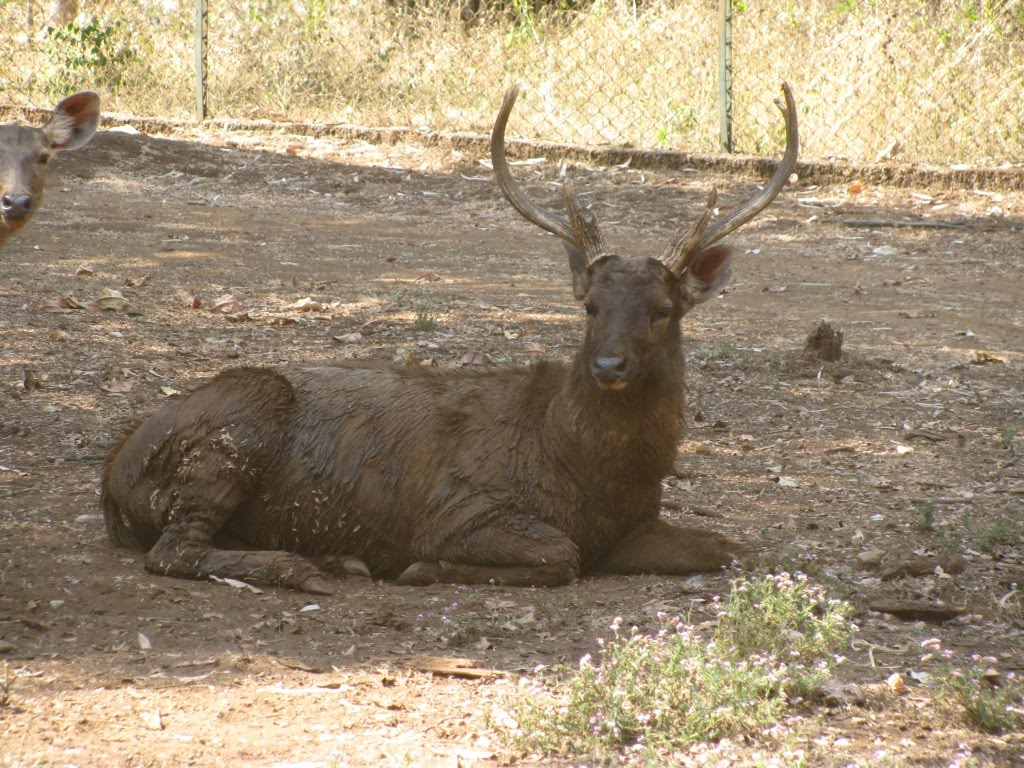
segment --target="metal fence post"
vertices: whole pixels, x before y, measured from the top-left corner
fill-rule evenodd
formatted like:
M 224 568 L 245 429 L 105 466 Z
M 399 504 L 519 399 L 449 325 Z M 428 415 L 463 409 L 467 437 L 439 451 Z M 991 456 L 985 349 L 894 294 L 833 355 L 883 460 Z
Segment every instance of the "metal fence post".
M 196 0 L 195 35 L 195 57 L 197 112 L 198 119 L 202 120 L 208 118 L 206 80 L 207 54 L 207 9 L 206 0 Z
M 733 149 L 732 122 L 732 77 L 733 73 L 732 62 L 732 0 L 719 0 L 719 24 L 718 77 L 719 102 L 720 144 L 721 150 L 726 153 L 731 153 Z

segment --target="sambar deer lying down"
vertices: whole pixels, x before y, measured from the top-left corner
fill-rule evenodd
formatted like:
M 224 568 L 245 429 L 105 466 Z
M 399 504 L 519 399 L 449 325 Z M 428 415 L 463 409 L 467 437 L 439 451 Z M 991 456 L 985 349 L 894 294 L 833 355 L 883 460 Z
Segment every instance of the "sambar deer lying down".
M 36 128 L 15 124 L 0 125 L 0 246 L 16 231 L 28 223 L 41 202 L 50 158 L 59 151 L 78 149 L 86 144 L 95 133 L 99 120 L 100 100 L 98 94 L 90 91 L 81 91 L 66 98 L 56 105 L 48 122 L 41 127 Z
M 784 157 L 767 185 L 735 211 L 711 223 L 714 193 L 695 225 L 679 233 L 660 258 L 627 258 L 608 252 L 597 225 L 566 186 L 567 219 L 534 205 L 512 179 L 505 155 L 504 130 L 518 90 L 508 90 L 490 139 L 493 168 L 504 197 L 528 220 L 566 241 L 575 292 L 588 313 L 582 343 L 571 364 L 546 361 L 527 367 L 475 371 L 360 362 L 277 371 L 258 368 L 232 369 L 146 420 L 110 452 L 103 469 L 102 503 L 109 536 L 119 545 L 147 550 L 146 568 L 155 573 L 188 578 L 211 576 L 250 579 L 323 594 L 331 591 L 321 569 L 397 579 L 400 584 L 499 582 L 508 585 L 562 585 L 583 573 L 684 573 L 716 569 L 731 561 L 729 540 L 716 533 L 675 527 L 660 519 L 661 482 L 671 472 L 684 425 L 684 364 L 679 321 L 693 306 L 717 294 L 729 275 L 730 248 L 714 244 L 760 213 L 784 187 L 798 153 L 797 117 L 791 91 L 784 85 L 787 144 Z

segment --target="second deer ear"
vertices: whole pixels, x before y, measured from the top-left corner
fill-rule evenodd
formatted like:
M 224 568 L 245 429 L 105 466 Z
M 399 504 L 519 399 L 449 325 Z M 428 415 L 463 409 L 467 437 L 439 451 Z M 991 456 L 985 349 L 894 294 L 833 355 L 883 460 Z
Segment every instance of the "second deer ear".
M 718 245 L 706 249 L 693 256 L 681 278 L 681 297 L 685 314 L 696 305 L 716 296 L 729 280 L 731 273 L 732 250 L 729 246 Z

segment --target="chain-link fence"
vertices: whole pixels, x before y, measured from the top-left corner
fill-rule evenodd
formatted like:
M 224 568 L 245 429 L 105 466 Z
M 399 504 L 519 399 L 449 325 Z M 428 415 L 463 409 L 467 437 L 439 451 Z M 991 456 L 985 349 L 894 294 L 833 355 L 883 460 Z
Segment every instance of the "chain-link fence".
M 212 116 L 351 123 L 368 126 L 405 125 L 440 131 L 487 132 L 505 87 L 516 81 L 527 85 L 509 131 L 520 136 L 579 144 L 607 144 L 706 152 L 720 152 L 720 0 L 207 0 L 207 105 Z M 1018 163 L 1024 154 L 1024 0 L 894 0 L 819 2 L 762 2 L 731 0 L 733 151 L 764 155 L 780 150 L 783 124 L 772 103 L 784 79 L 793 85 L 800 108 L 803 157 L 812 159 L 839 157 L 861 162 L 889 159 L 947 165 Z M 89 87 L 102 91 L 108 111 L 181 118 L 195 114 L 196 0 L 0 0 L 0 41 L 9 63 L 0 74 L 0 101 L 41 106 L 76 88 Z

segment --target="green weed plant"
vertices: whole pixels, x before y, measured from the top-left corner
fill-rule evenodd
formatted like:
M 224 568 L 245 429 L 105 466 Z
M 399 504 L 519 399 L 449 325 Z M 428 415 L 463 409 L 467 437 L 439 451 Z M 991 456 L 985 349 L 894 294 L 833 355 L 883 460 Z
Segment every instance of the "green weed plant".
M 736 580 L 727 601 L 720 604 L 714 628 L 705 634 L 678 617 L 658 614 L 661 627 L 654 635 L 623 627 L 619 618 L 611 626 L 612 638 L 599 641 L 598 657 L 584 656 L 577 669 L 564 671 L 560 680 L 539 680 L 521 692 L 511 708 L 520 728 L 511 738 L 521 750 L 552 755 L 588 755 L 605 759 L 625 749 L 658 754 L 732 734 L 757 731 L 777 723 L 786 712 L 806 701 L 829 677 L 854 629 L 848 604 L 828 598 L 823 588 L 801 575 L 780 574 L 757 580 Z

